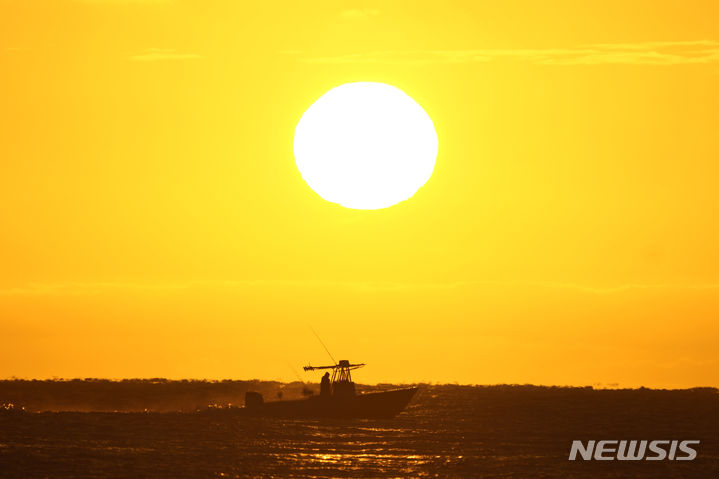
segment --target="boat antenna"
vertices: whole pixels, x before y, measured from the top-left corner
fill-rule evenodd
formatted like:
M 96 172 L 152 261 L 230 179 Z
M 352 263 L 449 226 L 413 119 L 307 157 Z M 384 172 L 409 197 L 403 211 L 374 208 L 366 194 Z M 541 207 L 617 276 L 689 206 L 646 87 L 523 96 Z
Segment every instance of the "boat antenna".
M 310 329 L 328 354 L 335 365 L 337 365 L 337 363 L 333 356 L 331 354 L 326 346 L 315 330 L 311 327 L 313 326 L 308 325 Z

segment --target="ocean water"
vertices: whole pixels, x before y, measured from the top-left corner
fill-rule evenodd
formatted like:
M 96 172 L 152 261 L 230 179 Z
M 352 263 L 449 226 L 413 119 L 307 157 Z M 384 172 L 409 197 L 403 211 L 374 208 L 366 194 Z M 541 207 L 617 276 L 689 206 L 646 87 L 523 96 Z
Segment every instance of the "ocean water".
M 230 412 L 53 412 L 0 414 L 0 478 L 111 478 L 372 477 L 590 478 L 599 477 L 657 478 L 719 478 L 719 395 L 714 391 L 601 391 L 559 388 L 423 386 L 404 413 L 391 420 L 297 420 L 246 418 Z M 605 462 L 567 461 L 572 439 L 701 439 L 696 461 L 667 461 Z

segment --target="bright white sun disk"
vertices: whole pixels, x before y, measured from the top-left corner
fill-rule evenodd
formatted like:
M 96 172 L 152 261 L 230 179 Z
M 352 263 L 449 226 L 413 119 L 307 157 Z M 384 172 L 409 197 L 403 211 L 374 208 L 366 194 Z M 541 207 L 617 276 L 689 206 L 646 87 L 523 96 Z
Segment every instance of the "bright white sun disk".
M 380 83 L 361 82 L 345 84 L 328 91 L 305 112 L 296 127 L 294 141 L 294 153 L 297 166 L 303 178 L 314 191 L 326 200 L 349 208 L 360 209 L 375 209 L 386 208 L 411 197 L 432 176 L 438 149 L 438 140 L 432 121 L 422 107 L 402 91 L 392 86 Z

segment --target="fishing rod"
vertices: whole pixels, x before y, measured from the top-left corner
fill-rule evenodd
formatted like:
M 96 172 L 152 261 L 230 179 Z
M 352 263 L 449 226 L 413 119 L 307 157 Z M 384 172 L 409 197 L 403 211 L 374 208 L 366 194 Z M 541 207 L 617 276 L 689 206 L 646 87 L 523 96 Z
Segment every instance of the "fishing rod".
M 337 362 L 332 355 L 322 340 L 317 333 L 312 327 L 311 325 L 308 325 L 309 328 L 313 333 L 325 350 L 335 365 L 337 365 Z
M 285 360 L 286 365 L 289 367 L 297 378 L 299 382 L 304 382 L 304 381 L 297 371 L 291 364 L 288 360 Z

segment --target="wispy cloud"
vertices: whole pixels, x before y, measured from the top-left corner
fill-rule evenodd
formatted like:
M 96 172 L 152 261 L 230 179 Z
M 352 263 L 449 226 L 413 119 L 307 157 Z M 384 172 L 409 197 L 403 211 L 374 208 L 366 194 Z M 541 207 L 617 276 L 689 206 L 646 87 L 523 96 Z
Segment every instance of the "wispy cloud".
M 579 45 L 572 48 L 527 49 L 471 49 L 449 50 L 398 50 L 378 51 L 328 56 L 306 56 L 298 55 L 298 60 L 307 63 L 331 63 L 338 64 L 367 63 L 420 65 L 429 64 L 485 63 L 495 61 L 511 61 L 547 65 L 589 65 L 612 64 L 655 65 L 675 65 L 719 63 L 719 42 L 711 40 L 654 42 Z
M 710 291 L 719 290 L 719 283 L 657 283 L 651 284 L 629 283 L 600 287 L 570 283 L 545 282 L 466 281 L 442 283 L 413 283 L 354 281 L 338 281 L 262 280 L 227 280 L 225 281 L 197 281 L 182 283 L 139 283 L 87 282 L 47 283 L 31 284 L 19 287 L 0 288 L 0 296 L 40 296 L 51 295 L 66 296 L 87 295 L 123 291 L 179 291 L 195 289 L 250 288 L 326 288 L 330 287 L 352 290 L 388 291 L 417 290 L 449 290 L 467 288 L 497 287 L 502 288 L 524 288 L 548 290 L 573 291 L 596 295 L 605 295 L 618 294 L 635 291 Z
M 134 61 L 148 62 L 153 61 L 176 60 L 198 59 L 203 57 L 197 54 L 179 52 L 173 49 L 168 49 L 150 48 L 139 53 L 133 54 L 128 57 L 129 60 Z
M 342 11 L 340 15 L 345 18 L 362 18 L 373 17 L 379 15 L 379 10 L 375 9 L 370 9 L 366 8 L 364 9 L 349 9 Z
M 118 5 L 127 4 L 168 4 L 173 2 L 173 0 L 74 0 L 79 3 L 92 4 L 120 4 Z

